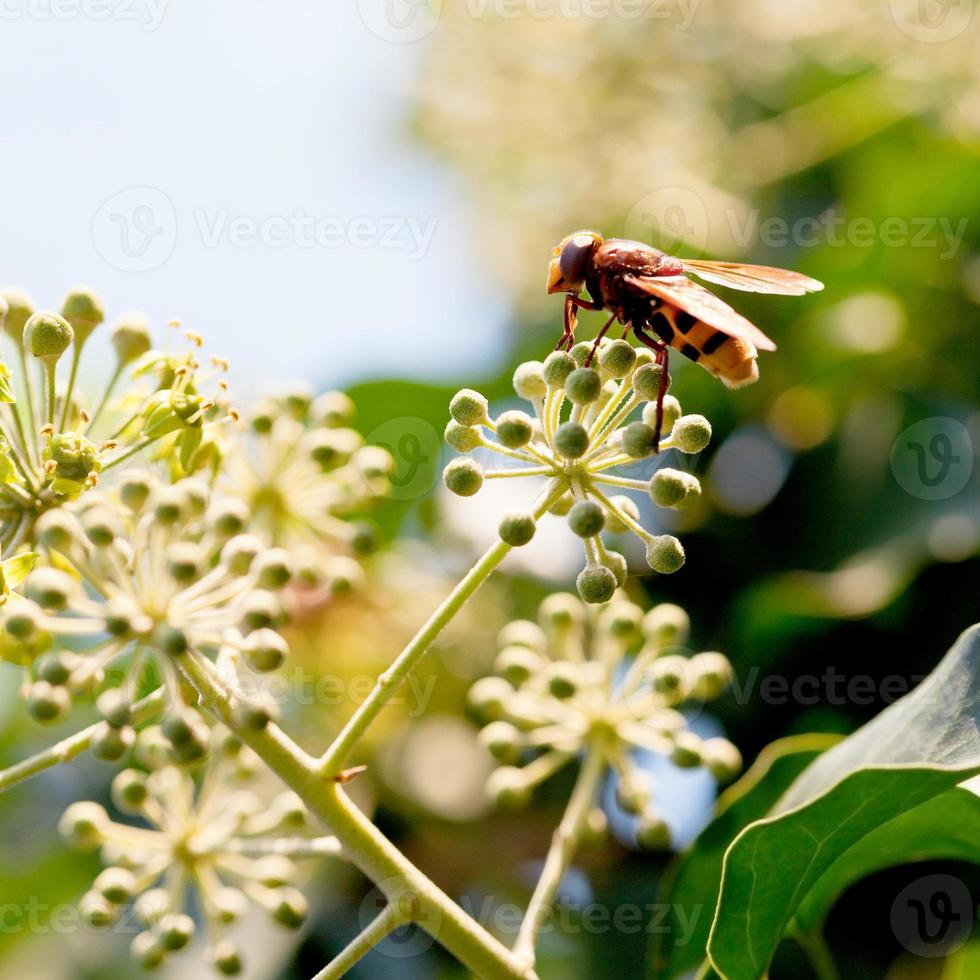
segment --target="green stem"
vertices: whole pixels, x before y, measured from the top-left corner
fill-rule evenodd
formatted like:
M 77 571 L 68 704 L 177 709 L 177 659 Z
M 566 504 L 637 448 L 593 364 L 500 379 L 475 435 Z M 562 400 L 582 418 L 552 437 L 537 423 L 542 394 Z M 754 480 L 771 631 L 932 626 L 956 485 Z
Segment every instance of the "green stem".
M 823 935 L 819 930 L 808 932 L 794 932 L 793 937 L 806 954 L 818 980 L 839 980 L 839 974 L 832 954 Z
M 36 457 L 38 452 L 37 435 L 38 424 L 33 399 L 33 391 L 25 346 L 21 343 L 17 345 L 26 398 L 28 421 L 27 429 L 30 436 L 30 442 Z
M 77 342 L 73 346 L 73 354 L 69 377 L 59 428 L 62 432 L 66 427 L 70 410 L 71 400 L 76 381 L 77 374 L 81 353 L 81 347 Z
M 162 437 L 162 435 L 148 438 L 142 442 L 135 445 L 125 452 L 114 458 L 103 466 L 103 471 L 113 467 L 141 451 Z
M 56 389 L 56 362 L 44 362 L 44 370 L 46 382 L 46 412 L 45 412 L 47 423 L 53 427 L 54 425 Z
M 278 726 L 271 724 L 259 732 L 239 727 L 234 720 L 235 699 L 208 660 L 192 650 L 175 661 L 200 695 L 201 704 L 225 723 L 291 788 L 339 840 L 348 858 L 378 886 L 390 904 L 409 902 L 416 911 L 413 920 L 441 943 L 460 963 L 485 980 L 537 980 L 533 971 L 517 964 L 509 950 L 477 923 L 408 860 L 347 797 L 336 780 L 326 779 L 317 771 L 316 761 L 296 745 Z
M 388 668 L 378 678 L 375 686 L 320 759 L 320 771 L 328 778 L 339 776 L 345 761 L 355 745 L 400 685 L 426 653 L 439 634 L 465 603 L 485 581 L 511 550 L 511 546 L 499 539 L 476 563 Z M 566 489 L 566 480 L 554 480 L 546 489 L 531 511 L 535 519 L 542 517 Z
M 0 793 L 15 785 L 56 765 L 70 761 L 89 749 L 94 738 L 102 728 L 103 723 L 99 722 L 59 742 L 45 750 L 0 772 Z M 164 692 L 159 689 L 135 704 L 132 709 L 133 722 L 138 723 L 149 720 L 159 713 L 164 705 Z
M 588 814 L 593 805 L 599 783 L 605 769 L 605 757 L 598 747 L 593 745 L 588 749 L 564 815 L 553 836 L 551 847 L 520 928 L 513 952 L 519 961 L 533 967 L 535 960 L 535 946 L 538 933 L 545 924 L 562 877 L 578 847 Z
M 87 426 L 86 431 L 91 431 L 97 422 L 105 408 L 112 393 L 123 371 L 125 365 L 120 361 L 110 378 L 98 405 L 93 414 Z
M 344 949 L 336 958 L 315 976 L 312 980 L 339 980 L 358 962 L 387 936 L 401 926 L 411 921 L 411 912 L 403 910 L 401 902 L 389 903 L 380 914 L 357 936 Z

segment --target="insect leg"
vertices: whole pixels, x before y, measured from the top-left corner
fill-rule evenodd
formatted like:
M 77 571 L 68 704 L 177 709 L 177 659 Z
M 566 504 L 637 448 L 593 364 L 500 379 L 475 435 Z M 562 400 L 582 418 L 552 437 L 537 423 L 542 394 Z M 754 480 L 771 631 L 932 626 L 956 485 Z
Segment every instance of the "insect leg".
M 669 373 L 668 346 L 662 342 L 651 337 L 645 333 L 644 329 L 633 324 L 633 329 L 635 334 L 640 341 L 655 352 L 656 363 L 662 367 L 658 390 L 654 442 L 654 452 L 658 454 L 663 422 L 663 402 L 670 382 Z
M 603 338 L 616 319 L 616 314 L 613 314 L 601 329 L 595 340 L 592 348 L 587 358 L 584 363 L 584 367 L 590 367 L 593 359 Z
M 563 333 L 554 350 L 562 350 L 567 344 L 569 348 L 574 341 L 574 332 L 577 325 L 577 317 L 575 311 L 575 298 L 570 293 L 566 297 L 564 307 L 564 328 Z

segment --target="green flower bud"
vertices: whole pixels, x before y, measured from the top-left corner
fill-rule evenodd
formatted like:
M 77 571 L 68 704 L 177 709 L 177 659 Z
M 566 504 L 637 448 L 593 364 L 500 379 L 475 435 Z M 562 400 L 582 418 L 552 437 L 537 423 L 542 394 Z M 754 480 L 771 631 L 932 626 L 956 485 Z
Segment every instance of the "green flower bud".
M 67 713 L 70 706 L 70 695 L 64 687 L 52 685 L 43 680 L 33 683 L 28 691 L 25 703 L 26 711 L 37 721 L 43 723 L 53 722 Z
M 119 489 L 120 498 L 125 506 L 135 512 L 140 511 L 150 495 L 152 483 L 147 475 L 138 471 L 129 470 L 122 473 Z
M 593 347 L 593 342 L 589 341 L 581 341 L 573 346 L 569 353 L 575 363 L 579 367 L 583 367 L 591 354 Z
M 701 748 L 704 764 L 715 779 L 719 782 L 727 782 L 736 776 L 742 767 L 742 759 L 737 747 L 726 739 L 717 737 L 705 740 L 702 744 Z
M 114 805 L 123 813 L 134 815 L 139 814 L 148 796 L 147 782 L 144 774 L 136 770 L 131 769 L 120 772 L 112 781 L 111 794 Z
M 548 387 L 553 388 L 563 388 L 568 377 L 577 368 L 574 359 L 565 351 L 554 351 L 545 360 L 543 366 L 543 376 Z
M 73 339 L 73 331 L 71 325 L 63 318 L 57 314 L 49 312 L 37 312 L 30 317 L 24 327 L 23 342 L 28 353 L 50 365 L 54 365 L 71 344 Z
M 203 744 L 206 748 L 210 740 L 210 730 L 206 723 L 196 714 L 190 710 L 174 711 L 165 718 L 160 727 L 162 735 L 170 742 L 174 749 L 181 749 L 185 747 L 195 750 L 197 746 Z
M 599 357 L 600 369 L 606 374 L 617 379 L 625 378 L 632 372 L 637 362 L 637 354 L 635 348 L 625 340 L 616 340 L 602 348 Z
M 585 455 L 589 447 L 589 438 L 587 430 L 581 423 L 574 421 L 567 421 L 558 427 L 554 437 L 554 446 L 559 455 L 567 459 L 578 459 Z
M 132 719 L 131 706 L 121 691 L 116 688 L 109 688 L 101 693 L 96 700 L 96 706 L 103 718 L 111 725 L 119 728 L 129 725 Z
M 304 421 L 308 414 L 314 397 L 312 389 L 306 382 L 294 382 L 290 387 L 281 397 L 281 403 L 288 413 L 298 421 Z
M 520 411 L 507 411 L 499 417 L 496 424 L 496 434 L 501 445 L 511 449 L 521 449 L 531 441 L 533 434 L 533 426 L 531 418 L 525 413 Z
M 176 627 L 162 624 L 154 631 L 153 640 L 154 645 L 163 652 L 172 657 L 184 656 L 189 648 L 189 641 L 184 631 Z
M 345 393 L 338 391 L 329 391 L 323 393 L 315 398 L 310 407 L 310 416 L 316 424 L 323 425 L 334 428 L 348 424 L 353 419 L 355 412 L 355 407 L 351 398 Z
M 700 498 L 701 486 L 697 478 L 691 474 L 673 468 L 663 467 L 656 472 L 650 481 L 650 495 L 653 502 L 659 506 L 669 508 L 685 508 L 693 505 Z
M 584 601 L 591 604 L 597 604 L 609 601 L 615 593 L 617 586 L 616 576 L 609 568 L 599 565 L 585 567 L 578 575 L 576 583 L 579 594 Z
M 585 538 L 593 537 L 602 531 L 606 521 L 605 511 L 599 504 L 592 500 L 583 500 L 576 503 L 572 508 L 568 516 L 568 524 L 573 533 L 580 537 Z
M 622 445 L 624 452 L 632 458 L 642 459 L 654 454 L 655 428 L 641 421 L 634 421 L 622 430 Z
M 251 565 L 251 572 L 257 577 L 257 586 L 261 589 L 276 591 L 283 589 L 290 581 L 292 577 L 292 570 L 288 552 L 281 548 L 273 548 L 265 551 L 257 556 Z
M 44 609 L 56 611 L 65 610 L 69 601 L 77 592 L 77 582 L 65 572 L 50 567 L 41 567 L 32 571 L 27 580 L 25 590 L 27 597 Z
M 222 540 L 230 538 L 243 532 L 250 522 L 251 515 L 246 504 L 237 500 L 226 498 L 214 503 L 208 512 L 208 520 L 215 534 Z
M 1 294 L 6 304 L 6 315 L 3 321 L 3 328 L 15 342 L 21 343 L 26 323 L 36 310 L 36 305 L 32 298 L 25 292 L 17 287 L 7 287 L 3 289 Z
M 671 655 L 658 658 L 650 666 L 647 672 L 654 690 L 664 697 L 667 704 L 676 705 L 685 697 L 689 685 L 688 680 L 691 673 L 690 662 L 684 657 L 677 655 Z
M 444 434 L 445 440 L 450 447 L 460 453 L 469 453 L 478 447 L 481 442 L 481 434 L 478 428 L 471 426 L 462 426 L 452 418 L 447 425 Z
M 236 976 L 242 972 L 243 964 L 240 953 L 236 945 L 231 940 L 220 940 L 207 949 L 206 955 L 209 963 L 216 971 L 226 976 Z
M 503 515 L 499 525 L 498 531 L 500 539 L 512 547 L 521 547 L 529 543 L 533 538 L 536 531 L 536 523 L 532 515 L 528 513 L 514 512 Z
M 575 502 L 572 493 L 567 491 L 560 496 L 550 508 L 549 512 L 557 516 L 566 516 L 570 511 Z
M 247 914 L 249 909 L 248 900 L 240 889 L 232 887 L 224 887 L 212 893 L 212 905 L 219 921 L 224 924 L 231 924 L 241 919 Z
M 539 618 L 544 628 L 559 631 L 568 630 L 582 625 L 585 618 L 585 612 L 580 601 L 569 593 L 556 593 L 547 597 L 541 604 L 539 608 Z
M 692 668 L 695 678 L 692 688 L 692 696 L 704 701 L 713 700 L 721 695 L 727 688 L 731 682 L 733 674 L 731 664 L 723 654 L 716 652 L 706 652 L 698 654 L 691 659 Z
M 395 466 L 394 460 L 389 452 L 381 446 L 365 446 L 356 453 L 356 462 L 362 474 L 369 480 L 386 480 L 392 475 Z
M 529 361 L 519 365 L 513 376 L 513 388 L 518 396 L 527 400 L 532 401 L 543 399 L 548 389 L 543 374 L 543 364 L 539 361 Z
M 640 815 L 649 805 L 651 794 L 646 779 L 638 776 L 633 777 L 625 776 L 620 778 L 616 787 L 616 799 L 621 809 L 631 815 Z
M 600 626 L 616 639 L 627 644 L 639 637 L 643 618 L 643 612 L 636 604 L 626 601 L 622 601 L 611 604 L 600 616 Z
M 152 933 L 148 932 L 141 932 L 134 937 L 130 945 L 130 954 L 133 960 L 144 970 L 152 970 L 158 967 L 163 963 L 165 956 L 165 951 Z
M 96 732 L 93 736 L 91 744 L 91 752 L 96 758 L 109 762 L 119 761 L 134 745 L 136 737 L 134 729 L 130 727 L 117 728 L 105 722 L 99 724 Z
M 625 583 L 628 576 L 628 564 L 626 558 L 621 554 L 615 551 L 607 551 L 602 559 L 602 564 L 611 571 L 612 571 L 616 579 L 617 587 L 622 587 Z
M 103 322 L 105 317 L 104 309 L 101 299 L 90 287 L 80 286 L 70 291 L 62 306 L 61 315 L 71 326 L 74 332 L 76 345 L 80 348 L 95 328 Z
M 470 389 L 461 389 L 452 399 L 450 405 L 450 414 L 457 423 L 463 426 L 476 426 L 484 424 L 488 421 L 488 403 L 486 398 L 480 393 Z
M 125 314 L 120 318 L 112 332 L 111 341 L 120 365 L 129 364 L 146 354 L 152 347 L 149 323 L 144 313 L 134 311 Z
M 186 947 L 194 934 L 195 928 L 193 920 L 187 914 L 168 914 L 161 918 L 158 925 L 159 940 L 167 952 L 176 952 Z
M 97 548 L 109 547 L 115 542 L 119 529 L 114 514 L 106 507 L 99 506 L 85 511 L 81 521 L 84 531 L 90 542 Z
M 653 851 L 665 851 L 670 849 L 672 845 L 672 836 L 669 826 L 662 818 L 652 815 L 647 815 L 641 821 L 636 832 L 637 842 L 642 849 Z
M 282 602 L 275 594 L 264 590 L 254 590 L 246 596 L 241 605 L 241 620 L 243 631 L 247 633 L 257 630 L 278 625 L 282 612 Z
M 524 646 L 515 645 L 503 648 L 494 660 L 493 668 L 495 673 L 499 674 L 516 687 L 524 683 L 538 672 L 542 666 L 542 659 L 539 653 Z
M 707 447 L 711 439 L 712 429 L 709 421 L 703 415 L 688 415 L 680 418 L 674 423 L 671 433 L 671 440 L 679 450 L 690 455 L 700 452 Z
M 271 432 L 280 413 L 279 407 L 274 400 L 267 398 L 260 401 L 252 410 L 249 416 L 249 424 L 252 431 L 261 437 Z
M 663 433 L 669 433 L 682 414 L 681 406 L 677 398 L 668 394 L 663 400 L 663 414 L 662 429 Z M 642 413 L 642 421 L 652 427 L 656 427 L 656 401 L 645 404 Z
M 288 654 L 288 645 L 281 635 L 268 628 L 255 630 L 246 637 L 242 646 L 242 651 L 246 659 L 252 668 L 260 672 L 268 672 L 279 668 Z
M 102 843 L 104 831 L 110 822 L 105 808 L 93 802 L 77 802 L 68 807 L 58 823 L 59 834 L 75 848 L 86 851 L 94 849 Z
M 94 928 L 105 928 L 112 924 L 116 915 L 116 910 L 100 893 L 88 892 L 82 898 L 79 903 L 79 910 L 86 924 Z
M 579 675 L 574 664 L 560 661 L 549 665 L 547 672 L 548 689 L 553 696 L 561 700 L 569 699 L 577 692 L 579 685 Z
M 68 651 L 52 651 L 41 656 L 33 665 L 36 677 L 54 686 L 66 686 L 71 678 L 71 672 L 78 659 L 75 655 Z M 30 604 L 39 614 L 37 607 Z M 20 603 L 21 607 L 27 603 Z M 10 630 L 8 622 L 8 632 Z
M 490 799 L 498 806 L 509 809 L 513 809 L 523 807 L 530 801 L 532 790 L 520 769 L 512 766 L 504 766 L 494 771 L 490 776 L 487 782 L 487 793 Z
M 54 462 L 53 475 L 55 479 L 63 479 L 81 483 L 92 473 L 98 473 L 101 469 L 101 464 L 98 458 L 98 449 L 90 440 L 74 432 L 65 432 L 51 436 L 43 454 L 46 459 Z
M 592 807 L 586 816 L 582 829 L 580 840 L 583 848 L 597 847 L 605 841 L 608 835 L 608 819 L 601 807 Z
M 521 754 L 521 734 L 515 726 L 505 721 L 495 721 L 483 728 L 479 734 L 479 741 L 498 762 L 509 764 L 517 762 Z
M 690 620 L 688 615 L 682 607 L 669 603 L 661 603 L 651 609 L 646 615 L 643 622 L 643 631 L 647 639 L 660 645 L 683 644 L 689 635 L 690 627 Z
M 658 398 L 663 370 L 662 366 L 652 363 L 648 363 L 638 366 L 632 377 L 632 386 L 637 395 L 643 400 L 652 401 Z
M 308 904 L 303 894 L 293 887 L 284 887 L 277 890 L 276 903 L 272 911 L 273 920 L 290 929 L 298 929 L 305 923 L 309 910 Z
M 496 677 L 484 677 L 475 682 L 468 692 L 467 701 L 471 708 L 480 716 L 492 719 L 498 719 L 504 711 L 504 706 L 513 694 L 513 689 L 509 683 L 502 678 Z
M 654 571 L 663 574 L 671 574 L 677 571 L 683 566 L 685 559 L 684 550 L 679 540 L 671 535 L 656 536 L 648 542 L 646 550 L 647 562 Z
M 253 731 L 260 731 L 265 729 L 269 724 L 278 722 L 280 714 L 278 705 L 269 697 L 261 697 L 237 703 L 234 709 L 234 718 L 237 727 Z
M 25 641 L 36 635 L 42 628 L 43 613 L 37 604 L 28 599 L 18 603 L 6 613 L 3 621 L 6 631 L 17 640 Z M 48 677 L 40 677 L 52 683 L 59 683 Z
M 354 532 L 350 542 L 352 550 L 358 555 L 365 556 L 376 552 L 382 543 L 381 531 L 373 523 L 366 521 L 358 521 L 353 526 Z
M 252 535 L 240 534 L 229 539 L 222 549 L 221 554 L 221 563 L 234 575 L 239 576 L 247 574 L 256 558 L 262 551 L 264 546 L 258 538 Z
M 482 468 L 473 459 L 454 459 L 446 467 L 443 473 L 444 484 L 452 493 L 465 497 L 473 496 L 481 489 L 484 479 Z
M 541 653 L 547 649 L 547 639 L 541 628 L 535 623 L 528 620 L 515 620 L 503 627 L 498 636 L 498 644 L 501 649 L 511 646 L 520 646 Z
M 137 883 L 133 872 L 123 867 L 110 867 L 102 871 L 95 880 L 93 884 L 93 890 L 103 895 L 106 900 L 115 905 L 120 905 L 131 901 L 137 889 Z
M 676 734 L 670 758 L 680 768 L 696 768 L 702 764 L 701 739 L 690 731 L 681 731 Z
M 633 499 L 624 495 L 617 495 L 610 498 L 611 502 L 615 505 L 617 509 L 635 522 L 639 522 L 640 516 L 639 508 Z M 612 534 L 618 534 L 625 533 L 630 527 L 619 518 L 614 511 L 608 511 L 607 516 L 606 530 Z
M 591 368 L 583 368 L 575 369 L 568 377 L 565 384 L 566 395 L 573 404 L 580 405 L 588 404 L 596 400 L 599 396 L 602 386 L 601 380 L 598 372 Z

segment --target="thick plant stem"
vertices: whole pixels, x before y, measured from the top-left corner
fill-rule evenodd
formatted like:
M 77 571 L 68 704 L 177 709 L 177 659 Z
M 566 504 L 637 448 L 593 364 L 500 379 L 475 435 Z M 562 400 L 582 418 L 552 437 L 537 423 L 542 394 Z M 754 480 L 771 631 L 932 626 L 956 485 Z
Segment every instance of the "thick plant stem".
M 512 953 L 472 918 L 407 859 L 346 796 L 337 780 L 326 778 L 318 771 L 317 761 L 302 750 L 275 724 L 256 732 L 236 725 L 234 716 L 235 696 L 218 676 L 216 669 L 207 659 L 192 651 L 174 660 L 200 695 L 201 704 L 223 721 L 294 791 L 340 842 L 348 859 L 376 884 L 390 903 L 410 903 L 415 912 L 413 920 L 477 976 L 489 980 L 537 980 L 533 969 L 517 963 Z
M 556 893 L 563 875 L 575 853 L 589 812 L 594 803 L 599 783 L 605 768 L 605 757 L 597 746 L 592 746 L 587 751 L 572 794 L 562 819 L 554 834 L 549 852 L 520 928 L 513 952 L 521 962 L 533 968 L 537 935 L 546 923 Z
M 406 913 L 400 903 L 389 903 L 384 909 L 337 957 L 313 978 L 313 980 L 338 980 L 346 974 L 349 969 L 359 961 L 388 935 L 401 926 L 411 921 L 411 912 Z
M 474 594 L 511 550 L 511 546 L 499 539 L 477 562 L 388 668 L 378 678 L 375 686 L 367 698 L 358 708 L 320 760 L 321 770 L 326 777 L 338 777 L 350 752 L 402 682 L 423 657 L 444 627 L 448 624 L 468 599 Z M 532 513 L 536 520 L 546 513 L 567 488 L 564 480 L 554 480 L 535 503 Z
M 45 750 L 0 772 L 0 792 L 5 790 L 27 779 L 59 764 L 69 762 L 89 749 L 95 737 L 104 725 L 101 721 L 66 738 Z M 134 705 L 132 711 L 132 718 L 135 723 L 149 720 L 159 713 L 165 703 L 163 690 L 154 692 Z

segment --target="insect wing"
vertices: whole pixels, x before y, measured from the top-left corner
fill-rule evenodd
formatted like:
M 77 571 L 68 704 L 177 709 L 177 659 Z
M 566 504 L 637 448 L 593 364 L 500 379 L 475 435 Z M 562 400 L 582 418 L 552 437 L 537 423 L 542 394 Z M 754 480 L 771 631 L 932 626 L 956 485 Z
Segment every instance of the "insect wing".
M 743 291 L 783 295 L 801 295 L 822 290 L 824 285 L 819 281 L 799 273 L 774 267 L 717 261 L 684 260 L 684 268 L 705 281 Z
M 761 330 L 705 288 L 682 276 L 660 277 L 640 277 L 628 275 L 623 278 L 628 284 L 672 305 L 724 333 L 747 340 L 759 350 L 773 351 L 777 347 Z

